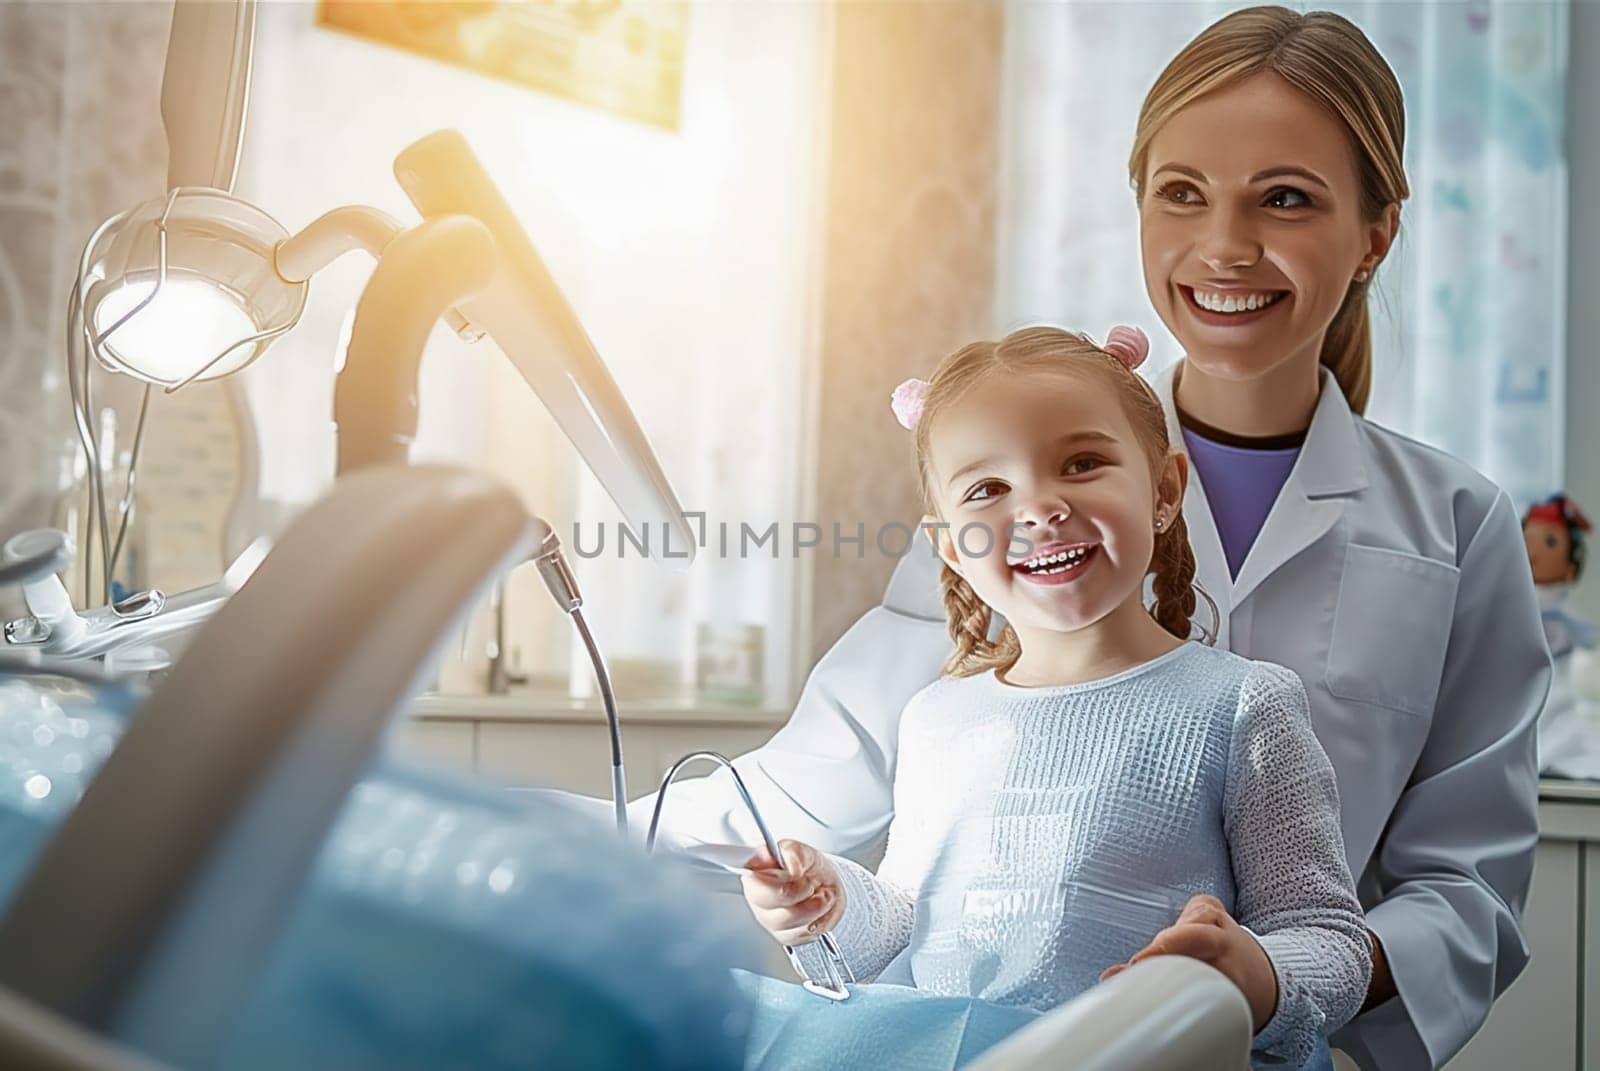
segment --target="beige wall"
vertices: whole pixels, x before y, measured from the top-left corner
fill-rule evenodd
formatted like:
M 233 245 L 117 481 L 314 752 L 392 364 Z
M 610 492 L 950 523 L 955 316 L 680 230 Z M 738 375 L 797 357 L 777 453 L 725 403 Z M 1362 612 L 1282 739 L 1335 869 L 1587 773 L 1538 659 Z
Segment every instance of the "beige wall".
M 826 532 L 837 521 L 847 534 L 864 521 L 869 539 L 863 561 L 847 546 L 843 557 L 819 554 L 812 578 L 811 658 L 819 657 L 855 619 L 877 602 L 895 563 L 872 547 L 872 535 L 881 523 L 914 521 L 919 514 L 906 435 L 888 411 L 889 393 L 904 377 L 927 376 L 942 355 L 992 331 L 1003 14 L 999 3 L 879 3 L 841 4 L 836 15 L 817 439 L 818 519 Z

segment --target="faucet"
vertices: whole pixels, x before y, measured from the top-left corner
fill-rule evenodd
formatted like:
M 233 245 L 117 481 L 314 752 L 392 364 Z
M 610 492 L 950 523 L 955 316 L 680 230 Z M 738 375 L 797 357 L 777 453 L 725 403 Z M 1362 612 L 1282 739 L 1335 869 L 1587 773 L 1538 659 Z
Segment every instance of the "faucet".
M 511 685 L 521 685 L 528 682 L 527 674 L 512 674 L 507 670 L 508 648 L 506 636 L 506 582 L 503 577 L 493 588 L 491 594 L 491 611 L 494 621 L 493 635 L 486 646 L 486 653 L 488 657 L 488 693 L 495 695 L 507 694 Z

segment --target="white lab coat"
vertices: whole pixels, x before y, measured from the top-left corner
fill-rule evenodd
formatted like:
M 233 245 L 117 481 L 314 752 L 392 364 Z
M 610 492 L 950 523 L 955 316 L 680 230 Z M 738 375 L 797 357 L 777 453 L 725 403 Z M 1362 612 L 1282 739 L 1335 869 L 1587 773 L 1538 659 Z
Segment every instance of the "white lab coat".
M 1549 659 L 1517 514 L 1506 494 L 1456 459 L 1356 417 L 1327 372 L 1304 447 L 1236 580 L 1230 579 L 1204 488 L 1194 473 L 1184 509 L 1201 583 L 1219 605 L 1221 646 L 1297 670 L 1307 687 L 1317 733 L 1338 775 L 1346 851 L 1372 928 L 1385 947 L 1401 996 L 1346 1026 L 1333 1040 L 1367 1069 L 1436 1068 L 1463 1046 L 1529 958 L 1519 923 L 1537 842 L 1535 727 L 1550 679 Z M 736 762 L 774 834 L 872 860 L 889 820 L 898 717 L 908 698 L 934 678 L 950 646 L 939 599 L 938 564 L 921 541 L 898 566 L 881 606 L 866 613 L 816 665 L 790 721 L 763 747 Z M 676 836 L 759 843 L 724 774 L 674 788 L 664 825 Z M 1169 369 L 1157 378 L 1172 441 L 1181 448 Z M 1203 599 L 1195 620 L 1212 625 Z

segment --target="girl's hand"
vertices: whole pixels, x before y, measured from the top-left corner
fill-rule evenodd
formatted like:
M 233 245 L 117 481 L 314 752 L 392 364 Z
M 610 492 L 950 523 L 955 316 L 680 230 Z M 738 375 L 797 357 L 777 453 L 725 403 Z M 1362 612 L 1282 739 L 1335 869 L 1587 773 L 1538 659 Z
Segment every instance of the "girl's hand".
M 832 929 L 844 915 L 845 899 L 838 871 L 826 855 L 807 845 L 791 839 L 778 842 L 784 860 L 782 870 L 765 850 L 748 861 L 742 880 L 745 897 L 757 921 L 783 945 L 797 945 L 816 940 L 818 935 Z
M 1252 1013 L 1254 1031 L 1259 1032 L 1270 1020 L 1276 1009 L 1278 988 L 1276 974 L 1269 958 L 1258 942 L 1231 917 L 1216 898 L 1201 894 L 1189 900 L 1179 918 L 1172 926 L 1158 933 L 1148 946 L 1134 955 L 1127 963 L 1111 967 L 1101 975 L 1102 981 L 1149 957 L 1167 954 L 1190 956 L 1217 968 L 1237 986 L 1246 998 Z

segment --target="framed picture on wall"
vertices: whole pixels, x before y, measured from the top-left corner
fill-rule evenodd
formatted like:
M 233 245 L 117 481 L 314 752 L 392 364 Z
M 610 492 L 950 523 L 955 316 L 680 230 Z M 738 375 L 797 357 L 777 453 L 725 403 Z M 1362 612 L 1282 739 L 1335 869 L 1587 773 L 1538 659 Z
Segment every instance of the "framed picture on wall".
M 689 17 L 688 0 L 472 0 L 450 3 L 418 2 L 414 0 L 318 0 L 317 24 L 669 130 L 679 126 L 685 42 Z

